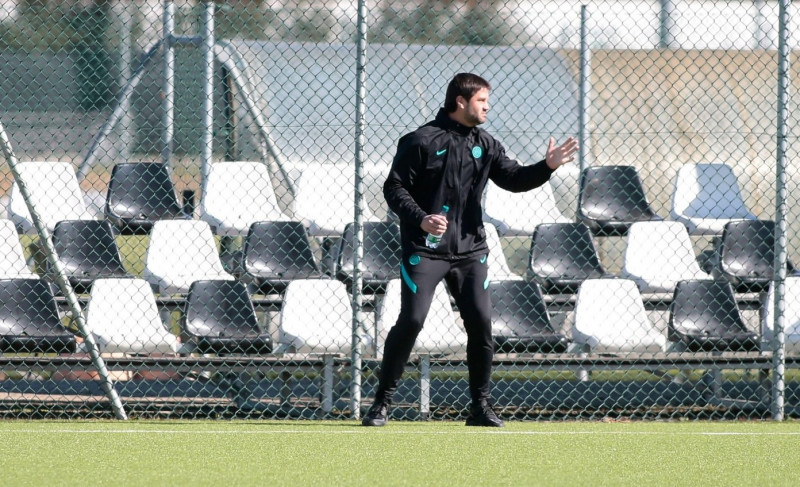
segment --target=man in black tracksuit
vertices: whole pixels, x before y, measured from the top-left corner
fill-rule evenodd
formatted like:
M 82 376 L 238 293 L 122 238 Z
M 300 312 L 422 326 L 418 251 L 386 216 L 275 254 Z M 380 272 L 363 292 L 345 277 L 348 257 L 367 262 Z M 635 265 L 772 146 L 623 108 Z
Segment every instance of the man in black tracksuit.
M 501 144 L 478 126 L 486 121 L 490 86 L 486 80 L 474 74 L 460 73 L 448 85 L 444 107 L 434 120 L 401 138 L 384 189 L 384 195 L 389 206 L 400 218 L 403 258 L 401 270 L 402 284 L 400 316 L 387 336 L 375 401 L 361 423 L 366 426 L 382 426 L 386 424 L 393 393 L 428 313 L 437 284 L 444 278 L 462 316 L 468 338 L 467 359 L 472 406 L 466 424 L 472 426 L 504 426 L 491 408 L 489 387 L 493 352 L 491 329 L 491 306 L 488 288 L 487 266 L 488 250 L 482 219 L 481 198 L 489 178 L 505 190 L 516 192 L 527 191 L 546 183 L 556 168 L 573 160 L 578 144 L 572 137 L 556 148 L 551 137 L 545 160 L 529 166 L 523 166 L 507 157 Z M 425 246 L 428 233 L 443 235 L 437 248 Z M 450 208 L 445 215 L 439 214 L 444 205 Z

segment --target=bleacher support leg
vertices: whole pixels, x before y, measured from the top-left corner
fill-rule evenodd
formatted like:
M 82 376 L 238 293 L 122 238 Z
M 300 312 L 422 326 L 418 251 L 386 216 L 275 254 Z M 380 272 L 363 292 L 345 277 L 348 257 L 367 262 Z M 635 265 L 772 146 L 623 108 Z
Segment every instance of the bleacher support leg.
M 281 387 L 279 401 L 280 399 L 280 409 L 288 409 L 290 406 L 291 387 L 290 382 L 292 378 L 292 373 L 285 368 L 285 369 L 281 371 L 280 376 L 282 382 Z
M 590 375 L 588 370 L 584 368 L 580 368 L 577 372 L 577 376 L 579 381 L 582 382 L 588 382 L 590 379 Z M 584 358 L 588 355 L 585 353 L 581 353 L 578 355 L 582 358 Z
M 427 354 L 420 357 L 420 377 L 419 381 L 420 387 L 420 415 L 423 420 L 429 419 L 430 411 L 430 358 Z
M 706 370 L 703 376 L 703 382 L 707 389 L 707 394 L 710 398 L 715 399 L 719 398 L 721 387 L 722 374 L 720 368 L 713 368 Z
M 332 412 L 333 406 L 334 371 L 334 356 L 326 356 L 324 359 L 322 397 L 321 404 L 323 413 L 327 416 Z

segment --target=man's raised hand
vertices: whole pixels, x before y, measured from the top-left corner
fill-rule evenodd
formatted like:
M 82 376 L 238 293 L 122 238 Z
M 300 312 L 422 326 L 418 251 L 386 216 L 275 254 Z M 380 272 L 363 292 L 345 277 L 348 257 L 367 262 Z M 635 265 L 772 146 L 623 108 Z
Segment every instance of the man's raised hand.
M 576 152 L 578 151 L 578 141 L 574 137 L 570 137 L 562 144 L 558 146 L 555 146 L 555 139 L 550 136 L 548 147 L 546 154 L 546 163 L 550 168 L 554 170 L 563 165 L 574 161 Z

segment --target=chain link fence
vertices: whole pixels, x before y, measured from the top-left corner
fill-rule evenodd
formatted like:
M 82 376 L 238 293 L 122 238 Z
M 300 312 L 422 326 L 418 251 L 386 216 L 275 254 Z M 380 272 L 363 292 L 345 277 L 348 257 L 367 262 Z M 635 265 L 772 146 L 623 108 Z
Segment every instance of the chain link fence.
M 444 101 L 445 87 L 456 72 L 475 72 L 492 83 L 488 130 L 521 165 L 543 160 L 549 138 L 581 137 L 580 162 L 560 168 L 546 185 L 527 193 L 510 193 L 489 182 L 483 198 L 495 351 L 492 398 L 499 415 L 508 419 L 622 418 L 784 418 L 800 406 L 800 327 L 797 224 L 796 75 L 787 54 L 800 44 L 800 34 L 779 21 L 795 20 L 788 2 L 683 0 L 558 2 L 546 0 L 477 2 L 473 0 L 374 2 L 247 0 L 215 2 L 0 0 L 0 115 L 5 139 L 0 192 L 5 211 L 0 228 L 0 415 L 6 418 L 175 417 L 357 418 L 372 402 L 387 333 L 399 316 L 402 256 L 397 218 L 384 202 L 382 187 L 400 137 L 432 119 Z M 396 395 L 392 416 L 397 419 L 464 418 L 470 403 L 463 322 L 445 284 L 441 284 Z

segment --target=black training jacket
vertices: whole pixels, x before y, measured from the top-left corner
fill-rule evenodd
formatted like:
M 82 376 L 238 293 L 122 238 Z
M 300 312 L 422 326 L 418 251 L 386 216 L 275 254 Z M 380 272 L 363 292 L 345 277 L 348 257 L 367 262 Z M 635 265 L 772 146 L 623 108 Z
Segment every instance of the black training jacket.
M 488 251 L 482 219 L 482 195 L 488 179 L 507 191 L 521 192 L 533 189 L 548 181 L 553 171 L 542 161 L 525 167 L 508 157 L 503 146 L 483 129 L 466 127 L 454 120 L 441 108 L 435 119 L 415 131 L 401 137 L 391 169 L 383 188 L 385 198 L 389 206 L 400 218 L 402 248 L 405 256 L 416 254 L 431 258 L 447 259 L 460 258 Z M 426 215 L 439 213 L 443 205 L 449 206 L 447 230 L 436 250 L 425 246 L 426 233 L 419 226 Z

